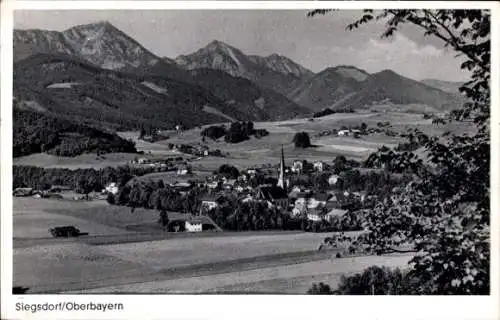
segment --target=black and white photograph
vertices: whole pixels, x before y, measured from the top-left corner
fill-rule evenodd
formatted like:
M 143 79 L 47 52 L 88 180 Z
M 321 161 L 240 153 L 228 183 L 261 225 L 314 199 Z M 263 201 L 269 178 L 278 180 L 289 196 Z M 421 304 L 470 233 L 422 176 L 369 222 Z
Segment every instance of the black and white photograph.
M 12 152 L 12 194 L 1 194 L 12 203 L 12 296 L 29 295 L 145 294 L 152 295 L 413 295 L 461 295 L 490 296 L 492 292 L 490 261 L 491 243 L 490 117 L 492 13 L 488 8 L 432 9 L 386 9 L 368 4 L 357 9 L 314 8 L 314 0 L 309 9 L 171 9 L 97 10 L 24 9 L 12 11 Z

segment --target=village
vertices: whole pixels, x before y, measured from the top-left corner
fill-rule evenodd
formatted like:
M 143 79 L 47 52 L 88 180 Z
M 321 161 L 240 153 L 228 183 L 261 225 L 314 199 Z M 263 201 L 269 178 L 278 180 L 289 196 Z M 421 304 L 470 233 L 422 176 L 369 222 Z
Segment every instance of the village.
M 43 191 L 32 188 L 15 188 L 14 196 L 22 197 L 47 198 L 74 201 L 87 201 L 106 200 L 111 204 L 119 204 L 118 198 L 123 198 L 122 189 L 130 190 L 130 186 L 139 181 L 155 188 L 159 185 L 167 187 L 182 199 L 186 198 L 192 193 L 196 194 L 193 205 L 188 208 L 181 207 L 183 219 L 170 220 L 163 230 L 175 232 L 179 231 L 194 232 L 222 230 L 213 219 L 209 218 L 214 211 L 230 204 L 228 199 L 233 199 L 231 211 L 236 211 L 238 205 L 257 203 L 264 206 L 267 210 L 276 211 L 290 219 L 300 221 L 299 227 L 304 231 L 329 231 L 334 230 L 343 231 L 341 227 L 331 228 L 335 224 L 339 225 L 345 219 L 346 213 L 351 225 L 347 225 L 347 231 L 360 229 L 359 218 L 352 222 L 354 216 L 361 214 L 361 210 L 370 207 L 378 195 L 368 193 L 362 189 L 354 191 L 338 186 L 345 172 L 359 167 L 360 163 L 341 156 L 329 163 L 322 161 L 310 162 L 306 160 L 296 160 L 287 166 L 284 153 L 282 148 L 280 163 L 273 166 L 265 165 L 239 170 L 231 165 L 223 164 L 217 171 L 201 176 L 194 173 L 189 160 L 181 156 L 164 160 L 152 160 L 145 157 L 139 157 L 131 161 L 129 166 L 135 169 L 151 170 L 152 175 L 160 175 L 149 181 L 146 175 L 133 178 L 121 187 L 117 181 L 108 181 L 100 192 L 92 191 L 87 194 L 75 193 L 70 186 L 45 186 Z M 152 193 L 145 199 L 141 199 L 137 205 L 147 207 Z M 167 174 L 169 179 L 162 180 L 162 173 Z M 120 204 L 130 206 L 131 199 Z

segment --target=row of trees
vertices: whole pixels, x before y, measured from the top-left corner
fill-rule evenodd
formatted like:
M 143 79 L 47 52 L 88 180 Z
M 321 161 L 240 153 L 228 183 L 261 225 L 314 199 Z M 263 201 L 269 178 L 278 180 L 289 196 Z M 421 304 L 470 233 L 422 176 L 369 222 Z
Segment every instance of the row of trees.
M 238 122 L 232 122 L 228 130 L 224 125 L 216 126 L 210 126 L 201 131 L 201 135 L 216 140 L 223 137 L 226 142 L 233 143 L 238 143 L 249 139 L 252 135 L 258 138 L 266 136 L 270 133 L 264 129 L 255 129 L 252 121 L 244 122 Z
M 144 181 L 138 180 L 134 180 L 122 187 L 117 194 L 108 196 L 108 203 L 130 207 L 132 212 L 137 208 L 155 209 L 159 211 L 196 212 L 199 210 L 201 202 L 200 198 L 207 190 L 197 187 L 191 188 L 188 192 L 184 194 L 172 187 L 164 184 L 162 180 L 156 182 L 151 180 Z
M 313 118 L 317 118 L 322 117 L 333 114 L 338 113 L 353 113 L 356 111 L 352 108 L 348 108 L 336 109 L 335 110 L 328 108 L 326 108 L 313 114 Z
M 112 167 L 108 167 L 96 170 L 92 168 L 71 170 L 64 168 L 46 168 L 30 166 L 13 166 L 13 188 L 28 187 L 40 190 L 47 190 L 54 186 L 67 186 L 83 194 L 87 194 L 93 191 L 100 191 L 109 183 L 114 182 L 123 187 L 127 182 L 135 176 L 139 176 L 154 172 L 158 169 L 147 167 L 134 167 L 130 166 Z

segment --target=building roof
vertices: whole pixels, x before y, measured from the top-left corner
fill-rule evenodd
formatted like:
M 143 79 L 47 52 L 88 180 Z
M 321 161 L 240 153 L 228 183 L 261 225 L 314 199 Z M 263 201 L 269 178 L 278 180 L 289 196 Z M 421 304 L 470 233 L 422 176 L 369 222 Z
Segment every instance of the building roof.
M 279 199 L 288 198 L 286 191 L 282 188 L 277 186 L 264 186 L 259 188 L 264 198 L 267 200 Z
M 311 196 L 311 194 L 312 193 L 303 191 L 301 192 L 297 192 L 296 197 L 299 198 L 307 198 Z
M 317 193 L 313 195 L 312 198 L 316 199 L 318 201 L 327 201 L 330 197 L 331 199 L 331 195 L 326 193 Z
M 347 210 L 337 209 L 335 208 L 328 211 L 327 215 L 330 217 L 340 217 L 347 213 L 349 211 Z

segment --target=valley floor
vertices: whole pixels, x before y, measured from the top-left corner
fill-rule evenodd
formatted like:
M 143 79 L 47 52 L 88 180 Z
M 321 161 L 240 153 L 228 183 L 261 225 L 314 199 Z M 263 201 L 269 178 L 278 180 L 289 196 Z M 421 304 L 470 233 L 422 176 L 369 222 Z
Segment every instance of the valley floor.
M 283 293 L 304 294 L 313 282 L 323 281 L 334 286 L 342 274 L 360 271 L 373 264 L 381 264 L 404 267 L 410 256 L 359 257 L 338 259 L 334 257 L 336 251 L 318 251 L 318 246 L 328 234 L 293 232 L 232 232 L 168 235 L 134 232 L 127 230 L 126 226 L 131 223 L 149 223 L 156 213 L 148 209 L 131 214 L 128 209 L 109 205 L 101 201 L 78 202 L 70 206 L 66 201 L 28 198 L 14 198 L 14 280 L 14 286 L 29 287 L 29 293 L 126 293 Z M 72 239 L 55 239 L 49 237 L 48 228 L 60 225 L 74 225 L 90 235 Z

